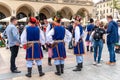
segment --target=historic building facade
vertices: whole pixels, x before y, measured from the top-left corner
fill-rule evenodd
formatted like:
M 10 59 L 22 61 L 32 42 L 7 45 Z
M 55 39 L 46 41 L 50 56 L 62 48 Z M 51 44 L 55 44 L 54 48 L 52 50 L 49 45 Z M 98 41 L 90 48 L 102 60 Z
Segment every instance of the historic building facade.
M 56 12 L 59 11 L 63 17 L 67 18 L 69 19 L 73 17 L 73 15 L 77 14 L 81 13 L 80 12 L 85 14 L 86 17 L 88 17 L 92 16 L 93 7 L 93 3 L 92 0 L 0 0 L 0 19 L 11 16 L 18 16 L 16 17 L 21 18 L 26 17 L 31 15 L 34 16 L 40 16 L 40 18 L 49 18 L 55 15 Z
M 102 0 L 96 4 L 94 8 L 94 12 L 96 12 L 94 16 L 95 17 L 99 19 L 107 18 L 106 17 L 107 15 L 111 15 L 115 18 L 118 19 L 116 18 L 120 18 L 120 16 L 118 10 L 114 9 L 113 10 L 112 4 L 112 0 Z

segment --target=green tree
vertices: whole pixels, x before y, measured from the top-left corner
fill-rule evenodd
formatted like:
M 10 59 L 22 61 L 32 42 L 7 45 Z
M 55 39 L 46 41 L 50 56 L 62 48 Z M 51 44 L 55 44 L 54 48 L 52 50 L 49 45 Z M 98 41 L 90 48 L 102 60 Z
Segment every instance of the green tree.
M 112 1 L 111 5 L 113 9 L 115 9 L 119 11 L 119 15 L 120 13 L 120 7 L 119 3 L 120 5 L 120 0 L 112 0 Z

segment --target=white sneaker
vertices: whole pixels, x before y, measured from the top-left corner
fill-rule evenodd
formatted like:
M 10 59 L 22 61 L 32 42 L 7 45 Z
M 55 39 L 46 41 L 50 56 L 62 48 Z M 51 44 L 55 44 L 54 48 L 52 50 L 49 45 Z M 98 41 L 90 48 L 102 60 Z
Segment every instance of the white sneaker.
M 101 66 L 103 64 L 99 63 L 98 62 L 97 66 Z
M 103 61 L 103 58 L 101 58 L 101 61 Z
M 98 63 L 94 62 L 93 61 L 93 65 L 96 65 Z

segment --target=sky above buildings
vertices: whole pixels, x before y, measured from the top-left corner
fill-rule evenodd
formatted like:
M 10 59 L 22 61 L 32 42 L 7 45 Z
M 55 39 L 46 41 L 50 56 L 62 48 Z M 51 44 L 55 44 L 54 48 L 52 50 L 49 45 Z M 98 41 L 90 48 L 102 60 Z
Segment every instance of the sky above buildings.
M 92 1 L 96 3 L 100 1 L 101 0 L 94 0 Z

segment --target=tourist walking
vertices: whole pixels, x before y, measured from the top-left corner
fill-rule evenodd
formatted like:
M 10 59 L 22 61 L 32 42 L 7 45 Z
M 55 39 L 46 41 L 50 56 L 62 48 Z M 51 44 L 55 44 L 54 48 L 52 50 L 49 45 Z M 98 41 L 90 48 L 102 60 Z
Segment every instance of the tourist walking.
M 93 40 L 94 56 L 94 63 L 92 64 L 97 65 L 95 64 L 100 65 L 102 64 L 100 63 L 102 54 L 103 46 L 105 39 L 105 31 L 104 26 L 102 22 L 100 23 L 98 20 L 97 23 L 99 23 L 92 33 L 91 36 Z M 98 58 L 98 59 L 97 60 L 97 58 Z

